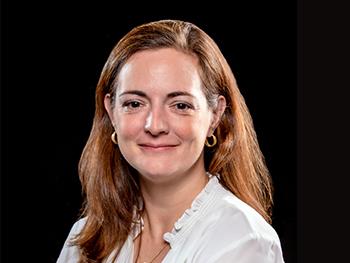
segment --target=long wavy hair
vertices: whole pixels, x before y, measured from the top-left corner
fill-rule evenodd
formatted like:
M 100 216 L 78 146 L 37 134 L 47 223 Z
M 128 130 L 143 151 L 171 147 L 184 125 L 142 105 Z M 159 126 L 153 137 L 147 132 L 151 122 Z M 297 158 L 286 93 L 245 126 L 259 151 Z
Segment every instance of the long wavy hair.
M 201 78 L 203 91 L 211 108 L 215 109 L 217 95 L 225 96 L 227 105 L 219 125 L 215 131 L 218 142 L 214 148 L 204 148 L 206 169 L 211 173 L 220 175 L 220 181 L 223 186 L 252 207 L 264 217 L 267 222 L 271 223 L 272 191 L 271 179 L 258 143 L 251 116 L 244 100 L 237 86 L 236 81 L 229 65 L 215 42 L 202 30 L 192 23 L 175 20 L 162 20 L 144 24 L 134 28 L 117 43 L 111 52 L 103 68 L 96 88 L 95 111 L 91 133 L 83 150 L 79 164 L 79 172 L 84 198 L 81 217 L 86 217 L 86 223 L 73 242 L 80 250 L 80 262 L 101 262 L 114 252 L 116 257 L 131 231 L 134 217 L 134 207 L 139 205 L 141 196 L 137 172 L 128 164 L 117 147 L 110 139 L 114 129 L 104 106 L 104 98 L 107 93 L 111 94 L 112 102 L 118 85 L 118 78 L 121 68 L 132 55 L 139 51 L 163 48 L 173 48 L 187 54 L 195 55 L 199 61 Z

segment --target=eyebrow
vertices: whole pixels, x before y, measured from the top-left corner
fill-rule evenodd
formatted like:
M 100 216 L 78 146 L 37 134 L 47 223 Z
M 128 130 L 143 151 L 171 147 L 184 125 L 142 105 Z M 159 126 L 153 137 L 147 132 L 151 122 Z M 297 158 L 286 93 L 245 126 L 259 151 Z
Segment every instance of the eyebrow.
M 172 92 L 167 95 L 168 98 L 173 98 L 179 96 L 187 96 L 195 98 L 193 97 L 195 96 L 190 93 L 182 91 L 174 91 L 176 92 Z
M 126 91 L 120 94 L 119 97 L 121 97 L 121 96 L 129 94 L 136 95 L 143 97 L 147 97 L 146 93 L 142 92 L 144 91 L 136 90 L 129 90 L 131 91 Z
M 194 97 L 195 96 L 190 93 L 183 91 L 176 91 L 168 94 L 167 95 L 168 98 L 173 98 L 179 96 L 188 96 L 194 98 Z M 139 97 L 144 97 L 148 98 L 147 94 L 145 92 L 138 90 L 129 90 L 131 91 L 126 91 L 120 94 L 119 97 L 129 94 L 136 95 L 141 96 Z

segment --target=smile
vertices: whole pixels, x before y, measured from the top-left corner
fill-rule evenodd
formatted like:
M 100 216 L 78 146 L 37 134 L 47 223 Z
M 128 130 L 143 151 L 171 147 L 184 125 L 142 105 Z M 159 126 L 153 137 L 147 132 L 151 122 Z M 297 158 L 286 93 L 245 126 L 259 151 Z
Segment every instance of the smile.
M 143 150 L 147 151 L 158 152 L 169 151 L 175 149 L 178 145 L 160 144 L 159 145 L 153 144 L 139 144 L 139 147 Z

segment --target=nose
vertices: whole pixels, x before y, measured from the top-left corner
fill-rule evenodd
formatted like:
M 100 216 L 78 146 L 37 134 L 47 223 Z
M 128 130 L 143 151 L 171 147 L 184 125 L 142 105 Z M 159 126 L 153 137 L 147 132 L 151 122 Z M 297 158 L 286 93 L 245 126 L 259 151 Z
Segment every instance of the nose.
M 166 114 L 161 108 L 162 107 L 155 107 L 150 110 L 146 119 L 145 125 L 144 127 L 146 132 L 150 133 L 153 136 L 157 136 L 161 134 L 168 134 L 169 130 L 168 122 Z

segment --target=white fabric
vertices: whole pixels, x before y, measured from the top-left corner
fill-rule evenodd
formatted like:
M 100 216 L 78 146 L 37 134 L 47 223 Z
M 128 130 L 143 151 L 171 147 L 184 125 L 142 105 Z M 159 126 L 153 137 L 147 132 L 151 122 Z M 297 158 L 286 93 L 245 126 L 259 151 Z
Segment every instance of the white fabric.
M 167 263 L 259 263 L 284 263 L 279 237 L 274 229 L 253 209 L 230 192 L 224 189 L 216 176 L 210 176 L 210 180 L 206 186 L 195 199 L 190 208 L 186 210 L 180 219 L 175 223 L 172 231 L 164 234 L 164 240 L 169 242 L 171 248 L 162 262 Z M 69 234 L 57 261 L 57 263 L 74 263 L 78 262 L 78 248 L 68 245 L 69 239 L 79 232 L 84 225 L 85 219 L 83 218 L 74 224 Z M 139 230 L 135 230 L 127 239 L 117 259 L 116 263 L 129 263 L 133 262 L 133 238 L 137 235 Z M 106 262 L 111 263 L 112 254 L 107 261 Z

